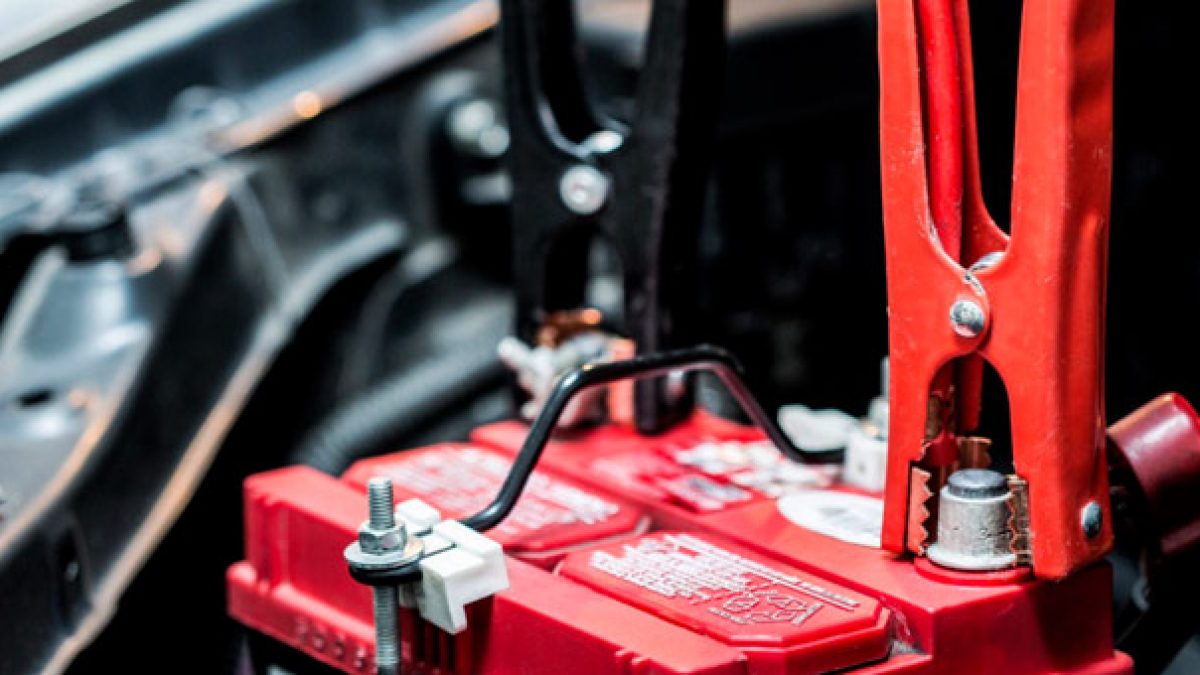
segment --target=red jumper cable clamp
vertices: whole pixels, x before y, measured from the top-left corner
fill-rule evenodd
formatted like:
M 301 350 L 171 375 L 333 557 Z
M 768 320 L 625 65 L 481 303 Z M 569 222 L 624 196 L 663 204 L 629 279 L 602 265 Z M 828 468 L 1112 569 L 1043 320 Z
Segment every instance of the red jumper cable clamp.
M 1011 238 L 999 229 L 984 206 L 980 185 L 967 0 L 880 0 L 879 9 L 882 92 L 881 123 L 891 362 L 891 413 L 883 545 L 891 551 L 924 554 L 932 534 L 933 500 L 953 469 L 977 463 L 979 444 L 965 436 L 978 424 L 983 359 L 995 367 L 1008 388 L 1011 410 L 1016 554 L 1029 560 L 1037 577 L 1060 579 L 1103 556 L 1112 544 L 1102 402 L 1104 311 L 1111 164 L 1112 0 L 1028 0 L 1023 10 L 1013 171 Z

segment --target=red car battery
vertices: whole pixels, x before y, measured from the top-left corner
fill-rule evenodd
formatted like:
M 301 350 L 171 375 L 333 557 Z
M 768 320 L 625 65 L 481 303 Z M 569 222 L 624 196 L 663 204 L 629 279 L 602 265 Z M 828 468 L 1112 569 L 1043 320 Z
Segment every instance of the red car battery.
M 402 653 L 407 664 L 426 673 L 805 673 L 835 670 L 871 673 L 1129 673 L 1130 659 L 1112 649 L 1109 570 L 1101 563 L 1058 583 L 1035 580 L 1025 572 L 956 573 L 869 547 L 839 541 L 798 523 L 786 505 L 794 494 L 845 495 L 834 491 L 809 490 L 777 497 L 755 488 L 751 497 L 711 511 L 684 505 L 666 490 L 656 500 L 594 474 L 590 494 L 631 514 L 594 527 L 576 512 L 550 527 L 545 513 L 561 502 L 537 494 L 573 487 L 556 469 L 579 465 L 572 475 L 587 474 L 585 458 L 614 460 L 641 455 L 685 473 L 693 468 L 670 459 L 703 443 L 758 442 L 757 432 L 703 414 L 661 437 L 645 438 L 619 427 L 599 428 L 552 442 L 523 502 L 535 504 L 523 518 L 515 514 L 491 534 L 507 546 L 510 588 L 469 608 L 469 627 L 461 635 L 447 635 L 410 613 L 402 618 Z M 340 554 L 365 516 L 364 481 L 373 474 L 391 476 L 402 499 L 417 496 L 439 506 L 447 517 L 472 511 L 492 497 L 508 464 L 502 453 L 479 447 L 500 430 L 519 431 L 523 425 L 503 424 L 481 429 L 474 445 L 448 444 L 359 462 L 341 481 L 301 467 L 254 476 L 246 484 L 247 560 L 232 567 L 228 576 L 230 613 L 241 622 L 346 672 L 370 672 L 373 655 L 369 590 L 351 579 Z M 614 494 L 628 497 L 656 516 L 652 532 L 634 536 L 642 517 Z M 541 564 L 561 560 L 552 570 L 530 566 L 521 556 Z M 570 488 L 567 503 L 578 504 L 579 495 Z
M 566 552 L 585 544 L 624 538 L 646 531 L 649 520 L 640 510 L 621 500 L 580 487 L 573 482 L 540 470 L 533 473 L 522 497 L 511 516 L 489 533 L 510 555 L 541 566 L 552 566 Z M 343 474 L 342 480 L 365 492 L 367 481 L 375 475 L 392 478 L 397 502 L 417 498 L 438 509 L 445 518 L 462 518 L 480 510 L 496 495 L 511 466 L 510 458 L 502 453 L 475 445 L 448 443 L 358 461 Z

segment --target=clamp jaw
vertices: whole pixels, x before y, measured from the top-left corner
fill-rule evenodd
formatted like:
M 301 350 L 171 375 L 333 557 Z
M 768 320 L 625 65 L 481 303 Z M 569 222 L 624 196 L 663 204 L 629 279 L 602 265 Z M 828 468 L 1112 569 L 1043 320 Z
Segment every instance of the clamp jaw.
M 1111 166 L 1113 0 L 1028 0 L 1024 6 L 1013 173 L 1011 238 L 988 215 L 980 188 L 967 0 L 880 0 L 881 136 L 890 328 L 891 410 L 883 544 L 889 550 L 923 555 L 932 527 L 929 501 L 952 471 L 978 463 L 977 443 L 966 436 L 978 423 L 983 359 L 995 366 L 1009 391 L 1015 476 L 1011 480 L 1017 500 L 1027 505 L 1014 517 L 1016 550 L 1040 578 L 1061 578 L 1104 555 L 1111 545 L 1103 401 L 1103 336 Z
M 517 300 L 517 337 L 530 344 L 552 313 L 581 308 L 585 302 L 589 246 L 599 236 L 612 245 L 620 259 L 624 285 L 624 327 L 639 353 L 658 352 L 688 340 L 690 280 L 708 170 L 706 150 L 711 144 L 718 107 L 725 40 L 725 0 L 655 0 L 636 92 L 634 118 L 626 125 L 599 115 L 586 94 L 572 3 L 561 0 L 502 0 L 500 29 L 504 46 L 508 115 L 512 139 L 514 278 Z M 690 396 L 672 397 L 661 378 L 637 383 L 634 414 L 640 431 L 658 432 L 687 413 Z

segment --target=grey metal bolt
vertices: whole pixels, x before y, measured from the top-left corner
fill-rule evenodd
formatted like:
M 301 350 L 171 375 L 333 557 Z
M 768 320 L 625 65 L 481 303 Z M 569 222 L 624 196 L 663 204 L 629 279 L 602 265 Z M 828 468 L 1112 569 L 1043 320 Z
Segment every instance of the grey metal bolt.
M 567 169 L 560 178 L 559 195 L 564 204 L 573 212 L 580 215 L 591 215 L 599 211 L 607 201 L 610 185 L 608 177 L 594 167 L 582 164 L 578 164 Z
M 955 301 L 950 309 L 949 315 L 955 333 L 963 337 L 972 338 L 981 334 L 986 324 L 986 317 L 983 309 L 976 301 L 965 299 Z
M 349 544 L 344 551 L 344 556 L 352 572 L 380 572 L 398 569 L 418 562 L 424 553 L 424 541 L 418 536 L 408 536 L 406 523 L 397 521 L 391 480 L 384 477 L 375 477 L 368 481 L 368 520 L 360 526 L 357 539 Z M 400 590 L 396 585 L 373 586 L 373 599 L 376 639 L 376 662 L 380 675 L 398 675 L 400 664 L 397 617 Z
M 1081 513 L 1081 524 L 1083 532 L 1087 538 L 1093 538 L 1099 535 L 1102 529 L 1103 519 L 1103 510 L 1099 503 L 1091 500 L 1083 509 Z
M 376 664 L 380 675 L 399 674 L 399 648 L 397 615 L 398 609 L 398 589 L 390 586 L 374 586 L 373 591 L 374 617 L 376 637 Z M 368 483 L 369 525 L 371 529 L 390 529 L 395 527 L 394 500 L 391 479 L 384 477 L 372 477 Z M 403 548 L 404 541 L 398 541 L 398 547 Z

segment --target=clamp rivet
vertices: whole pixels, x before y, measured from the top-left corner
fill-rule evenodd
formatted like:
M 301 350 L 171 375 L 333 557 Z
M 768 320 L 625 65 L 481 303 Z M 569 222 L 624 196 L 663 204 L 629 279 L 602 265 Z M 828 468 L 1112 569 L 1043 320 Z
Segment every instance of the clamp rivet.
M 559 195 L 564 204 L 574 213 L 585 216 L 595 214 L 603 207 L 608 198 L 610 183 L 608 177 L 594 167 L 582 164 L 578 164 L 569 168 L 563 173 L 559 183 Z
M 969 338 L 977 337 L 982 333 L 986 323 L 986 317 L 983 309 L 977 302 L 967 299 L 961 299 L 954 302 L 950 309 L 949 315 L 955 333 L 962 337 Z
M 1094 538 L 1100 534 L 1103 522 L 1103 512 L 1100 504 L 1095 501 L 1090 501 L 1083 509 L 1081 515 L 1081 524 L 1083 532 L 1087 538 Z

